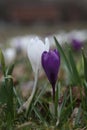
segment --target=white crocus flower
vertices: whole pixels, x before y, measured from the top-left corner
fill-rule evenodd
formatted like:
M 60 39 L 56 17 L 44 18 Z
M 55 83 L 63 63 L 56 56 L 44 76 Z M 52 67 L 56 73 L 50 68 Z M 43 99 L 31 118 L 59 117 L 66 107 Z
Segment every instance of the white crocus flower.
M 19 113 L 24 109 L 26 109 L 28 113 L 28 110 L 31 104 L 33 98 L 36 91 L 36 87 L 38 78 L 39 71 L 40 71 L 42 66 L 41 65 L 41 56 L 44 51 L 49 51 L 49 42 L 48 38 L 45 38 L 45 43 L 37 37 L 34 38 L 30 40 L 28 45 L 27 50 L 28 57 L 30 61 L 34 74 L 34 79 L 35 77 L 34 81 L 35 79 L 33 89 L 31 95 L 28 99 L 19 110 L 18 113 Z
M 41 68 L 41 56 L 44 50 L 45 51 L 49 51 L 49 42 L 48 38 L 45 38 L 45 44 L 42 42 L 44 41 L 42 41 L 37 37 L 33 38 L 35 39 L 31 39 L 29 44 L 28 47 L 27 51 L 28 57 L 32 66 L 32 68 L 35 75 Z

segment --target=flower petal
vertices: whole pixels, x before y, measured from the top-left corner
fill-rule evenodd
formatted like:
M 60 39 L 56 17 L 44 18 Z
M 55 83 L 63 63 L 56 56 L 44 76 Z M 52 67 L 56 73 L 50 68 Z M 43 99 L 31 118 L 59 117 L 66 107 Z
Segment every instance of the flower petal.
M 46 46 L 43 42 L 44 41 L 41 41 L 38 37 L 34 37 L 36 38 L 30 40 L 27 51 L 28 55 L 29 58 L 32 66 L 32 68 L 35 74 L 36 72 L 37 74 L 38 69 L 39 71 L 41 67 L 41 57 L 42 53 L 46 50 L 49 50 L 49 46 L 47 42 Z
M 49 80 L 52 85 L 52 86 L 56 86 L 55 85 L 57 79 L 57 75 L 59 70 L 60 62 L 60 56 L 57 50 L 52 51 L 46 52 L 47 51 L 43 52 L 42 57 L 42 65 Z

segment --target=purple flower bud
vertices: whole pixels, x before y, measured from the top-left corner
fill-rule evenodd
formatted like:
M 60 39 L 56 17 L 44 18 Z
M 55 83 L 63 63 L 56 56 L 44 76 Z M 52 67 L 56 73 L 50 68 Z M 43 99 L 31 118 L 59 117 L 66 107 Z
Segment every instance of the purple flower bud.
M 82 44 L 83 44 L 80 40 L 74 39 L 72 39 L 72 45 L 73 49 L 77 51 L 81 50 Z
M 48 78 L 48 79 L 50 82 L 52 86 L 53 90 L 53 100 L 55 100 L 55 86 L 56 82 L 59 69 L 60 65 L 60 56 L 57 50 L 52 51 L 51 49 L 49 52 L 44 51 L 42 54 L 42 65 Z

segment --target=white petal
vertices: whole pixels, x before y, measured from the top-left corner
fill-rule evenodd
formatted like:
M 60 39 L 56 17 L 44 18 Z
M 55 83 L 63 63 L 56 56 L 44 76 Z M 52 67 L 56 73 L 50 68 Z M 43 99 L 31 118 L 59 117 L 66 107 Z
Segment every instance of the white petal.
M 46 36 L 45 41 L 45 50 L 48 51 L 49 51 L 49 47 L 51 46 L 49 46 L 50 44 L 49 40 Z
M 39 71 L 41 67 L 41 56 L 44 50 L 45 52 L 45 50 L 48 51 L 49 49 L 49 43 L 47 38 L 45 41 L 46 44 L 44 44 L 42 40 L 41 41 L 38 37 L 34 37 L 36 38 L 31 39 L 28 45 L 27 53 L 32 66 L 32 68 L 35 74 L 36 72 L 37 74 L 38 69 Z

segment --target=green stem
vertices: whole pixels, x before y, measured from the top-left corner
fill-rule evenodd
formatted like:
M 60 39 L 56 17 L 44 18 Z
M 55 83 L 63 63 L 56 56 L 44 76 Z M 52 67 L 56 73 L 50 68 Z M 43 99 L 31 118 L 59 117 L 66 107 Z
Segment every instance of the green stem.
M 73 100 L 72 93 L 72 89 L 70 85 L 69 87 L 70 95 L 70 99 L 71 105 L 72 103 L 73 104 Z M 71 106 L 72 112 L 73 110 L 73 105 L 72 105 Z
M 53 102 L 55 105 L 55 86 L 52 86 L 53 92 Z
M 21 107 L 21 103 L 22 104 L 20 99 L 16 91 L 15 87 L 13 87 L 13 91 L 15 96 L 16 97 L 19 104 Z

